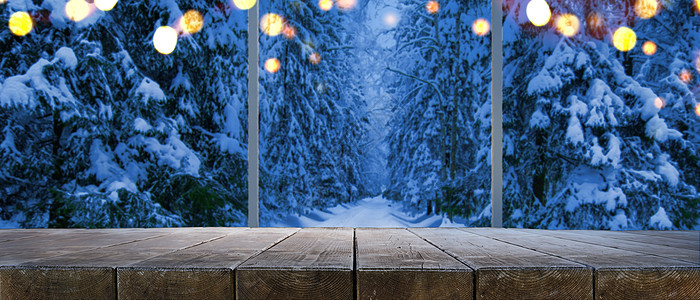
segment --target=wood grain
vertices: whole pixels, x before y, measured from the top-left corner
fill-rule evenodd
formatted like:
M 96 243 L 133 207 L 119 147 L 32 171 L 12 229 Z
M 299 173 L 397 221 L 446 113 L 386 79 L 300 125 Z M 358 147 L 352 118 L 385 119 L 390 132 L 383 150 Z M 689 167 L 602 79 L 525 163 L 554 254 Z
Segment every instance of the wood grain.
M 595 271 L 595 299 L 636 299 L 635 295 L 642 295 L 644 299 L 672 299 L 676 296 L 683 296 L 679 299 L 700 299 L 700 265 L 684 261 L 582 242 L 567 240 L 538 233 L 538 231 L 498 229 L 461 229 L 480 235 L 557 256 L 593 267 Z
M 244 261 L 268 248 L 297 231 L 297 228 L 232 228 L 230 232 L 222 238 L 193 247 L 161 255 L 117 269 L 118 295 L 122 299 L 233 299 L 234 295 L 233 269 Z
M 551 236 L 564 239 L 604 246 L 640 253 L 671 258 L 685 261 L 693 263 L 700 263 L 700 250 L 692 250 L 683 248 L 679 248 L 656 244 L 651 245 L 643 238 L 637 241 L 630 241 L 617 238 L 619 236 L 615 232 L 603 231 L 560 230 L 538 230 L 537 233 L 543 235 Z
M 235 269 L 236 293 L 236 299 L 353 299 L 353 228 L 304 228 L 271 248 L 245 262 Z
M 455 229 L 447 228 L 415 228 L 410 230 L 466 264 L 476 271 L 476 299 L 589 299 L 593 298 L 592 270 L 586 266 L 546 254 Z
M 434 246 L 405 229 L 383 229 L 357 228 L 355 232 L 356 236 L 356 270 L 357 294 L 359 299 L 473 299 L 473 270 Z
M 151 238 L 112 246 L 97 248 L 34 260 L 0 269 L 0 299 L 52 298 L 91 299 L 107 299 L 114 298 L 116 294 L 116 266 L 127 265 L 152 257 L 195 245 L 225 235 L 219 230 L 193 230 L 176 230 L 171 234 Z M 101 240 L 111 240 L 120 235 L 116 232 L 105 235 L 97 235 L 88 240 L 80 240 L 81 244 L 88 245 L 106 243 Z M 32 297 L 27 297 L 29 291 Z M 129 234 L 128 230 L 122 233 Z

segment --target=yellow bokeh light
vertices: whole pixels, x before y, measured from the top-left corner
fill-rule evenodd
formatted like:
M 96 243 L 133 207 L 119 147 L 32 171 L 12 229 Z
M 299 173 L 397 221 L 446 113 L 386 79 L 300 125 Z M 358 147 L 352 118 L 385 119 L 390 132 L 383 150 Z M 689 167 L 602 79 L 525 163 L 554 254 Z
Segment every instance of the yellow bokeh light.
M 657 97 L 654 101 L 654 106 L 659 109 L 662 109 L 665 105 L 666 104 L 664 99 L 659 97 Z
M 283 29 L 282 32 L 283 36 L 288 39 L 293 39 L 296 35 L 296 30 L 293 26 L 286 24 L 285 24 Z
M 695 8 L 696 12 L 700 13 L 700 0 L 695 0 Z
M 479 19 L 478 19 L 472 24 L 472 28 L 474 33 L 479 36 L 484 36 L 489 33 L 490 29 L 490 23 L 486 20 L 482 18 Z
M 319 0 L 318 5 L 320 9 L 324 11 L 329 11 L 331 8 L 332 10 L 333 2 L 332 0 Z
M 695 112 L 698 117 L 700 117 L 700 103 L 696 105 L 695 108 Z
M 256 1 L 257 0 L 233 0 L 234 5 L 239 9 L 243 10 L 247 10 L 251 8 L 255 5 Z
M 426 9 L 430 14 L 434 14 L 438 12 L 440 8 L 440 6 L 438 2 L 434 0 L 430 0 L 432 1 L 428 1 L 426 5 Z
M 156 50 L 160 53 L 165 55 L 169 54 L 173 52 L 177 44 L 178 36 L 177 32 L 174 28 L 167 26 L 160 26 L 155 32 L 153 36 L 153 43 Z
M 33 26 L 33 22 L 30 16 L 27 12 L 20 11 L 12 14 L 9 20 L 9 28 L 11 32 L 15 35 L 20 36 L 24 36 L 28 34 L 32 30 Z
M 94 3 L 97 8 L 103 11 L 109 11 L 114 8 L 115 5 L 117 4 L 118 0 L 95 0 Z
M 659 4 L 657 0 L 636 0 L 634 7 L 635 12 L 640 18 L 644 19 L 648 19 L 653 17 L 657 14 Z
M 264 66 L 265 70 L 269 72 L 270 73 L 276 73 L 280 68 L 280 61 L 276 58 L 269 58 L 265 61 Z
M 312 53 L 309 57 L 309 61 L 313 64 L 315 65 L 320 63 L 321 62 L 321 58 L 320 54 L 315 52 L 316 53 Z
M 649 56 L 653 55 L 656 53 L 657 49 L 657 45 L 652 41 L 646 41 L 642 46 L 643 53 Z
M 556 26 L 558 31 L 564 36 L 571 37 L 575 35 L 579 32 L 580 24 L 579 18 L 575 15 L 571 14 L 563 14 L 558 17 L 556 21 Z
M 272 13 L 268 13 L 263 16 L 260 21 L 260 27 L 263 32 L 264 33 L 270 36 L 276 36 L 280 34 L 284 26 L 285 21 L 283 17 L 277 14 Z
M 613 36 L 613 44 L 619 51 L 626 52 L 634 48 L 636 44 L 636 33 L 631 29 L 627 27 L 622 26 L 616 30 Z
M 337 0 L 337 4 L 340 9 L 346 10 L 350 10 L 354 8 L 357 2 L 357 0 Z
M 65 11 L 66 15 L 72 20 L 76 22 L 82 21 L 84 19 L 89 15 L 90 11 L 90 5 L 86 1 L 82 0 L 70 0 L 67 4 L 66 2 Z
M 689 70 L 685 69 L 684 69 L 679 73 L 679 77 L 682 82 L 686 83 L 686 84 L 691 82 L 692 80 L 692 75 Z
M 529 21 L 534 25 L 539 27 L 544 25 L 548 23 L 551 17 L 551 12 L 550 8 L 548 4 L 545 0 L 533 0 L 528 3 L 526 9 L 526 13 Z
M 204 23 L 203 22 L 203 17 L 198 11 L 194 10 L 188 10 L 180 19 L 180 26 L 183 31 L 190 34 L 193 34 L 200 31 L 203 27 Z

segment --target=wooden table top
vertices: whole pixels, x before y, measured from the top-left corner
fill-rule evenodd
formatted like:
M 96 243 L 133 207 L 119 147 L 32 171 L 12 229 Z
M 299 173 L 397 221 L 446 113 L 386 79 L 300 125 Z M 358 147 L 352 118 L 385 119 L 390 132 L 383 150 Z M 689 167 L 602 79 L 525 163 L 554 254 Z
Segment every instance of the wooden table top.
M 700 231 L 603 231 L 459 228 L 167 228 L 138 229 L 0 229 L 0 299 L 329 299 L 700 299 Z

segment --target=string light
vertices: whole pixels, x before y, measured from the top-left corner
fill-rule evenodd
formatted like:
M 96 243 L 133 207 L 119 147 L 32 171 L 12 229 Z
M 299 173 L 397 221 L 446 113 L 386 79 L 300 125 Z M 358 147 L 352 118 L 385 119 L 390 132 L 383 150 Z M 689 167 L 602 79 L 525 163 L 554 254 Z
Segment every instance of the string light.
M 198 11 L 194 10 L 189 10 L 184 14 L 180 20 L 180 25 L 183 31 L 189 34 L 193 34 L 200 31 L 203 27 L 204 23 L 203 21 L 203 17 Z
M 12 14 L 9 20 L 9 28 L 12 33 L 17 36 L 24 36 L 28 34 L 32 30 L 33 26 L 33 22 L 29 14 L 23 11 L 19 11 Z
M 634 6 L 634 10 L 637 15 L 638 16 L 643 19 L 647 19 L 651 18 L 655 16 L 658 10 L 658 0 L 637 0 Z
M 486 20 L 482 18 L 475 20 L 473 24 L 472 25 L 472 29 L 475 34 L 479 36 L 484 36 L 489 33 L 490 29 L 490 23 Z
M 90 6 L 86 1 L 82 0 L 71 0 L 65 4 L 65 12 L 68 17 L 73 21 L 78 22 L 83 20 L 89 15 L 90 11 Z
M 324 11 L 328 11 L 332 9 L 333 3 L 333 1 L 331 0 L 319 0 L 318 5 L 320 9 Z
M 321 61 L 321 57 L 319 53 L 315 52 L 309 56 L 309 61 L 313 64 L 315 65 L 320 63 Z
M 155 32 L 153 36 L 153 43 L 156 50 L 157 51 L 162 54 L 167 55 L 173 52 L 176 47 L 178 37 L 177 32 L 174 28 L 167 26 L 160 26 Z
M 283 28 L 285 22 L 283 17 L 279 15 L 272 13 L 268 13 L 261 18 L 260 25 L 261 30 L 266 34 L 270 36 L 276 36 L 280 34 Z
M 109 11 L 114 8 L 118 1 L 119 0 L 95 0 L 94 3 L 97 8 L 103 11 Z
M 434 14 L 438 12 L 440 8 L 440 6 L 438 2 L 434 0 L 430 0 L 432 1 L 428 1 L 426 5 L 426 9 L 430 14 Z
M 544 25 L 548 23 L 551 17 L 551 12 L 550 8 L 548 4 L 545 0 L 533 0 L 528 3 L 526 10 L 526 14 L 530 22 L 534 25 L 539 27 Z
M 239 9 L 243 10 L 247 10 L 251 8 L 255 5 L 256 1 L 257 0 L 233 0 L 234 5 Z
M 269 72 L 270 73 L 275 73 L 279 71 L 280 67 L 280 61 L 276 58 L 269 58 L 265 61 L 264 66 L 265 70 Z
M 646 41 L 642 46 L 643 53 L 649 56 L 653 55 L 656 53 L 657 49 L 657 45 L 652 41 Z
M 634 48 L 636 44 L 636 33 L 631 29 L 627 27 L 623 26 L 616 30 L 613 36 L 613 44 L 619 51 L 626 52 Z
M 563 14 L 558 17 L 556 22 L 557 30 L 563 35 L 568 37 L 572 37 L 578 33 L 580 26 L 580 22 L 577 16 L 572 14 Z

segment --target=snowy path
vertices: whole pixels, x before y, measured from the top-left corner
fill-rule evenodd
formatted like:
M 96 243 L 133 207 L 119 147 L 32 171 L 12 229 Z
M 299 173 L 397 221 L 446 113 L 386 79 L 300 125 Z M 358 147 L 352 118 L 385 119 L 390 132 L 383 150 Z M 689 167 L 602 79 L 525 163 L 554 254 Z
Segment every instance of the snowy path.
M 352 204 L 342 204 L 324 211 L 314 210 L 310 214 L 299 217 L 291 216 L 282 223 L 275 224 L 272 226 L 307 227 L 446 227 L 461 226 L 451 222 L 447 219 L 440 216 L 433 215 L 428 217 L 423 214 L 412 216 L 403 212 L 401 205 L 385 199 L 381 196 L 377 196 L 372 198 L 366 198 L 358 201 Z

